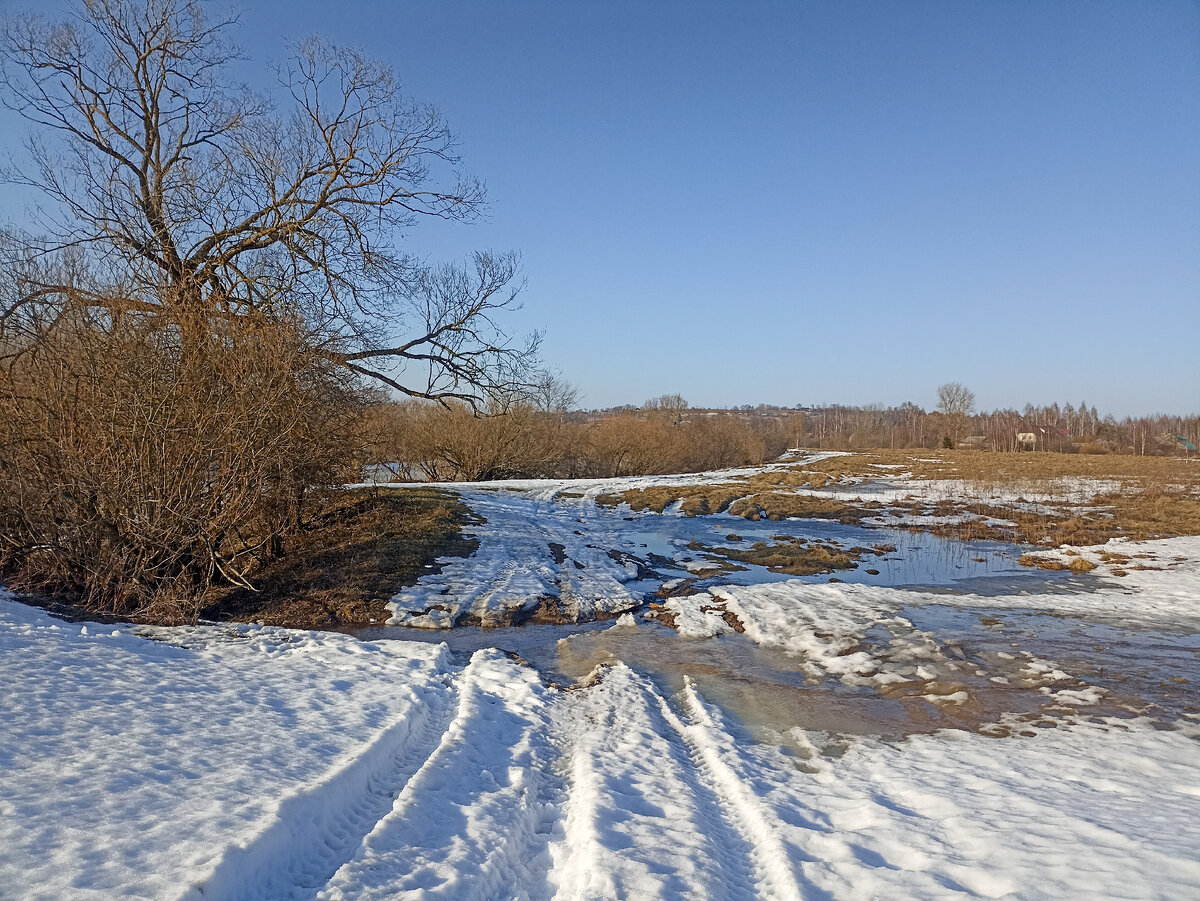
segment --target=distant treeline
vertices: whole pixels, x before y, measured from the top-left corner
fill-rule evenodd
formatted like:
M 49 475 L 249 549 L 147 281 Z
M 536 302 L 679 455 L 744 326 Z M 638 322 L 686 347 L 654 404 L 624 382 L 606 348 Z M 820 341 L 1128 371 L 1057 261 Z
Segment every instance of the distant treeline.
M 367 413 L 365 437 L 367 463 L 395 465 L 401 478 L 467 481 L 514 478 L 567 478 L 696 472 L 732 466 L 755 465 L 777 458 L 791 447 L 850 450 L 876 448 L 939 448 L 953 442 L 954 424 L 947 415 L 908 403 L 895 407 L 828 406 L 793 409 L 765 406 L 711 410 L 690 408 L 678 395 L 667 395 L 638 406 L 583 412 L 527 402 L 510 404 L 501 412 L 477 417 L 466 406 L 443 406 L 414 402 L 372 404 Z M 1094 406 L 1053 405 L 970 415 L 958 424 L 957 446 L 1012 451 L 1022 449 L 1018 436 L 1034 434 L 1036 449 L 1057 452 L 1159 454 L 1185 453 L 1175 436 L 1182 435 L 1194 444 L 1200 439 L 1200 417 L 1158 416 L 1117 419 L 1099 416 Z
M 401 477 L 438 480 L 467 481 L 514 478 L 573 478 L 692 472 L 754 464 L 777 458 L 801 439 L 804 416 L 798 413 L 759 416 L 727 411 L 686 411 L 682 409 L 654 409 L 597 414 L 549 410 L 526 404 L 513 405 L 497 415 L 475 416 L 466 406 L 441 406 L 411 402 L 373 405 L 367 413 L 367 463 L 399 464 Z
M 1200 417 L 1159 414 L 1118 420 L 1110 415 L 1101 417 L 1095 406 L 1052 403 L 1043 407 L 1026 404 L 1022 410 L 1004 409 L 967 415 L 960 431 L 959 446 L 1011 451 L 1023 449 L 1018 435 L 1035 435 L 1036 449 L 1064 453 L 1115 453 L 1144 455 L 1183 454 L 1185 449 L 1175 436 L 1181 436 L 1195 445 L 1200 437 Z M 894 407 L 870 406 L 827 406 L 804 410 L 806 445 L 828 449 L 943 447 L 952 430 L 950 417 L 938 411 L 927 412 L 911 402 Z

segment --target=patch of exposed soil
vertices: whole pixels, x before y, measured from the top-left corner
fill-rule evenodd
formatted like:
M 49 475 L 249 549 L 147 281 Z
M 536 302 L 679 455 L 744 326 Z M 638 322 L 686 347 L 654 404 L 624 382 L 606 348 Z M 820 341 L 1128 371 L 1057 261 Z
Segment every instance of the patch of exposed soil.
M 347 491 L 285 544 L 285 555 L 271 562 L 253 576 L 256 591 L 228 590 L 200 612 L 203 618 L 253 622 L 299 628 L 321 628 L 377 624 L 388 620 L 386 602 L 402 587 L 415 584 L 420 577 L 436 571 L 438 557 L 471 555 L 479 542 L 461 536 L 462 525 L 480 521 L 452 492 L 425 487 L 408 489 L 362 490 Z

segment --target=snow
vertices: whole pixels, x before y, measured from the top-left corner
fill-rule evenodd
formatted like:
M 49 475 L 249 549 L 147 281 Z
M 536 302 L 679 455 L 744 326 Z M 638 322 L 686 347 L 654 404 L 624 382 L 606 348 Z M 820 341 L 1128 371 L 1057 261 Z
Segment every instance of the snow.
M 416 585 L 403 590 L 390 600 L 391 623 L 424 628 L 448 628 L 466 615 L 485 625 L 503 624 L 531 613 L 545 597 L 561 602 L 563 618 L 574 623 L 638 607 L 642 599 L 624 586 L 638 577 L 637 566 L 608 555 L 622 543 L 617 524 L 623 522 L 617 515 L 594 507 L 573 506 L 505 492 L 463 491 L 463 500 L 487 522 L 467 527 L 465 534 L 480 540 L 480 548 L 467 559 L 443 557 L 441 573 L 424 578 Z
M 362 643 L 340 636 L 246 627 L 143 631 L 162 640 L 140 637 L 130 626 L 104 629 L 65 623 L 9 600 L 0 600 L 0 651 L 4 688 L 0 701 L 4 748 L 0 758 L 0 886 L 19 886 L 23 898 L 174 897 L 205 881 L 266 896 L 280 879 L 294 885 L 331 876 L 328 846 L 343 847 L 355 839 L 353 818 L 344 823 L 337 806 L 352 799 L 379 804 L 378 782 L 427 730 L 428 720 L 449 704 L 448 663 L 445 648 L 407 643 Z
M 775 743 L 751 741 L 689 682 L 677 697 L 618 662 L 568 692 L 546 687 L 533 670 L 494 650 L 479 651 L 459 666 L 442 646 L 248 627 L 139 630 L 70 625 L 12 601 L 1 601 L 0 632 L 6 753 L 0 757 L 0 882 L 24 898 L 599 898 L 956 896 L 1095 896 L 1099 887 L 1119 885 L 1127 897 L 1184 897 L 1200 888 L 1200 779 L 1195 724 L 1164 731 L 1135 720 L 1085 722 L 1003 740 L 949 730 L 895 742 L 860 738 L 834 758 L 819 752 L 826 736 L 795 730 Z
M 674 622 L 674 627 L 681 637 L 696 639 L 713 637 L 733 630 L 722 617 L 708 609 L 704 609 L 691 598 L 683 598 L 675 597 L 664 602 L 663 607 L 671 616 Z M 709 594 L 694 596 L 703 598 L 711 604 L 713 600 Z
M 614 485 L 594 480 L 471 486 L 463 497 L 486 521 L 469 528 L 481 545 L 471 558 L 455 558 L 392 600 L 394 621 L 437 628 L 468 617 L 489 624 L 525 616 L 550 599 L 568 620 L 612 617 L 611 631 L 586 634 L 709 650 L 713 666 L 668 672 L 611 659 L 573 683 L 496 648 L 456 653 L 445 643 L 381 640 L 244 625 L 168 629 L 64 622 L 0 592 L 0 894 L 23 899 L 480 899 L 721 898 L 1198 897 L 1200 893 L 1200 717 L 1191 699 L 1200 658 L 1200 537 L 1039 551 L 1063 563 L 1082 557 L 1097 566 L 1084 580 L 1058 582 L 1055 590 L 975 589 L 970 581 L 951 590 L 764 577 L 751 567 L 741 580 L 662 600 L 658 615 L 674 622 L 678 635 L 632 614 L 649 590 L 690 585 L 687 541 L 713 525 L 667 513 L 680 530 L 653 548 L 669 561 L 653 579 L 644 572 L 650 517 L 597 507 L 592 499 Z M 930 722 L 902 733 L 823 731 L 797 717 L 760 718 L 733 708 L 714 682 L 719 656 L 739 647 L 792 662 L 815 704 L 867 698 L 874 704 L 923 704 Z M 1057 652 L 1052 636 L 1022 644 L 1013 630 L 966 648 L 953 619 L 979 614 L 1040 617 L 1037 633 L 1083 624 L 1100 630 L 1150 676 L 1104 668 Z M 1183 701 L 1154 706 L 1125 684 L 1183 685 Z M 566 658 L 576 637 L 554 643 Z M 1096 486 L 1065 486 L 1081 497 Z

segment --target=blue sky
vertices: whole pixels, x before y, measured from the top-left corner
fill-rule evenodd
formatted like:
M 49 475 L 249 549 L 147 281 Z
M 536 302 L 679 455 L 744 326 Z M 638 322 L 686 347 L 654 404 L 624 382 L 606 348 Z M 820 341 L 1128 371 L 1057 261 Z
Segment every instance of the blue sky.
M 519 250 L 529 283 L 516 327 L 546 329 L 545 353 L 597 408 L 677 391 L 695 405 L 902 402 L 934 407 L 938 383 L 955 380 L 974 388 L 981 408 L 1084 400 L 1114 414 L 1200 410 L 1200 2 L 645 3 L 478 0 L 379 3 L 258 0 L 245 4 L 240 41 L 257 57 L 279 56 L 286 38 L 322 33 L 391 61 L 412 95 L 439 105 L 460 138 L 467 168 L 487 181 L 492 207 L 485 223 L 424 223 L 405 237 L 407 248 L 432 257 L 460 257 L 476 247 Z

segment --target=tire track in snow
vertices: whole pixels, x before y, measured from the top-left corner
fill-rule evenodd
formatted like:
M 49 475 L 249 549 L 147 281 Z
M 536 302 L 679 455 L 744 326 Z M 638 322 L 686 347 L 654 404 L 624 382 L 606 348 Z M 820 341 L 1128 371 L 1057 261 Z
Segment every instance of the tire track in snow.
M 620 663 L 606 670 L 595 685 L 572 696 L 572 706 L 560 724 L 564 759 L 569 762 L 570 774 L 564 838 L 554 849 L 555 867 L 552 875 L 558 886 L 556 901 L 637 898 L 709 899 L 748 899 L 760 897 L 751 860 L 751 847 L 724 814 L 719 799 L 697 772 L 690 748 L 662 717 L 660 696 L 651 682 Z
M 356 853 L 364 838 L 391 809 L 399 792 L 442 743 L 454 713 L 459 692 L 454 683 L 454 674 L 442 673 L 440 678 L 421 688 L 411 689 L 413 696 L 405 716 L 382 732 L 361 754 L 325 780 L 285 799 L 278 807 L 276 819 L 247 845 L 228 848 L 212 873 L 202 884 L 191 887 L 181 897 L 181 901 L 235 901 L 271 898 L 275 901 L 312 901 L 342 865 Z
M 355 856 L 338 870 L 319 897 L 331 901 L 402 897 L 451 898 L 460 901 L 500 898 L 539 900 L 549 897 L 550 839 L 560 832 L 561 784 L 552 776 L 554 752 L 548 736 L 549 697 L 534 672 L 507 659 L 501 651 L 477 651 L 462 674 L 457 711 L 436 750 L 405 785 L 392 808 L 363 840 Z
M 696 765 L 697 773 L 719 801 L 722 814 L 750 848 L 757 897 L 793 900 L 807 897 L 788 865 L 790 855 L 781 836 L 780 826 L 769 809 L 747 785 L 745 779 L 724 757 L 733 741 L 715 721 L 695 691 L 690 678 L 686 677 L 683 698 L 686 713 L 693 722 L 687 723 L 671 709 L 664 697 L 656 695 L 663 717 L 685 743 Z

